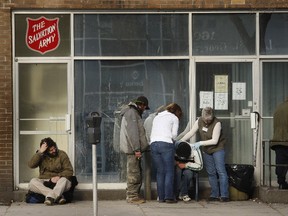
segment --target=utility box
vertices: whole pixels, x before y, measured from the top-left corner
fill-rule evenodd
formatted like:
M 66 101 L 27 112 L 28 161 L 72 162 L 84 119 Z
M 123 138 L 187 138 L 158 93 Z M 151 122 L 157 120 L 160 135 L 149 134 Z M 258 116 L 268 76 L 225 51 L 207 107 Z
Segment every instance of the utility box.
M 102 116 L 101 118 L 98 112 L 90 112 L 86 119 L 87 131 L 87 140 L 89 144 L 97 144 L 101 142 L 101 126 Z

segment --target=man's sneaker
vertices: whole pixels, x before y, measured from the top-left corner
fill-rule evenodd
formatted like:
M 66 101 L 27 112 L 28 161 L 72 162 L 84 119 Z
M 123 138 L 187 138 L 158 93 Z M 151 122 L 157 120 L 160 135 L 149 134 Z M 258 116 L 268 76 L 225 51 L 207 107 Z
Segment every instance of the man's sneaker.
M 125 199 L 127 200 L 127 203 L 137 204 L 141 204 L 146 202 L 143 198 L 137 197 L 132 197 L 134 198 L 129 198 Z
M 183 195 L 185 196 L 179 196 L 178 199 L 180 200 L 184 200 L 182 201 L 187 202 L 191 201 L 191 199 L 188 195 Z
M 61 196 L 58 198 L 57 198 L 56 202 L 61 205 L 65 204 L 66 202 L 66 200 L 63 195 Z
M 183 196 L 183 199 L 181 199 L 185 202 L 187 202 L 191 201 L 191 199 L 188 195 Z
M 49 205 L 50 206 L 54 204 L 54 199 L 50 197 L 46 197 L 45 202 L 44 200 L 44 204 Z

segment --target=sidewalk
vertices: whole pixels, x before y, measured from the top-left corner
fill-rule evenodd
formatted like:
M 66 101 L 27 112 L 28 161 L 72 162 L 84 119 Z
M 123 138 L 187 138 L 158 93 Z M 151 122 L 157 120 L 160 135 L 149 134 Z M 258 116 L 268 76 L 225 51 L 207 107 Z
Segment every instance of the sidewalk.
M 77 216 L 152 216 L 173 216 L 180 215 L 184 216 L 193 215 L 201 216 L 205 215 L 222 216 L 276 216 L 288 216 L 288 204 L 278 204 L 280 203 L 270 204 L 264 203 L 256 200 L 240 201 L 232 201 L 227 203 L 213 202 L 208 203 L 204 199 L 197 202 L 193 201 L 188 204 L 181 202 L 174 204 L 159 203 L 155 200 L 139 205 L 128 204 L 125 200 L 121 200 L 117 201 L 98 201 L 98 211 L 96 211 L 96 215 L 94 215 L 93 201 L 78 201 L 64 205 L 46 206 L 43 204 L 28 204 L 24 202 L 16 202 L 9 206 L 0 206 L 0 216 Z

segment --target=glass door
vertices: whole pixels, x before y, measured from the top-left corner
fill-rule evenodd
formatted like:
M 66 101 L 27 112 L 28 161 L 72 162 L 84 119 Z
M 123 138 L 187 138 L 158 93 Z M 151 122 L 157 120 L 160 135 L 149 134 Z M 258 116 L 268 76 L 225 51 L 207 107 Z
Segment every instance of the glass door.
M 253 112 L 253 97 L 252 74 L 252 62 L 198 62 L 196 65 L 196 96 L 197 116 L 201 115 L 200 111 L 202 107 L 209 106 L 213 107 L 215 111 L 215 115 L 221 120 L 224 135 L 227 139 L 226 150 L 226 163 L 231 164 L 253 164 L 253 155 L 254 151 L 253 146 L 253 131 L 250 124 L 250 113 Z
M 27 163 L 35 152 L 39 149 L 40 140 L 46 137 L 51 137 L 57 144 L 59 149 L 66 151 L 71 157 L 72 153 L 68 145 L 71 134 L 71 121 L 69 101 L 68 80 L 68 62 L 58 63 L 17 63 L 16 78 L 17 82 L 16 99 L 16 114 L 15 123 L 16 125 L 15 144 L 18 162 L 16 165 L 19 174 L 16 183 L 28 183 L 31 178 L 38 176 L 38 168 L 34 169 L 30 169 L 27 165 Z

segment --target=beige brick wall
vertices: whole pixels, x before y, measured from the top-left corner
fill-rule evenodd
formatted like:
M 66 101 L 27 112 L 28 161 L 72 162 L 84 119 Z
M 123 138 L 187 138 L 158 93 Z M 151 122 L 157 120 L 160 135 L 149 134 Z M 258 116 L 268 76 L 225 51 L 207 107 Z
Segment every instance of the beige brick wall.
M 59 9 L 63 10 L 76 9 L 96 9 L 101 10 L 105 9 L 110 10 L 166 10 L 194 10 L 219 9 L 223 10 L 240 9 L 250 9 L 248 10 L 262 9 L 266 10 L 284 9 L 288 9 L 288 0 L 175 0 L 90 0 L 51 0 L 47 1 L 43 0 L 1 0 L 0 3 L 0 86 L 0 183 L 0 203 L 4 203 L 12 199 L 13 181 L 13 114 L 12 67 L 11 59 L 12 55 L 11 22 L 11 11 L 21 9 L 53 9 L 51 10 Z

